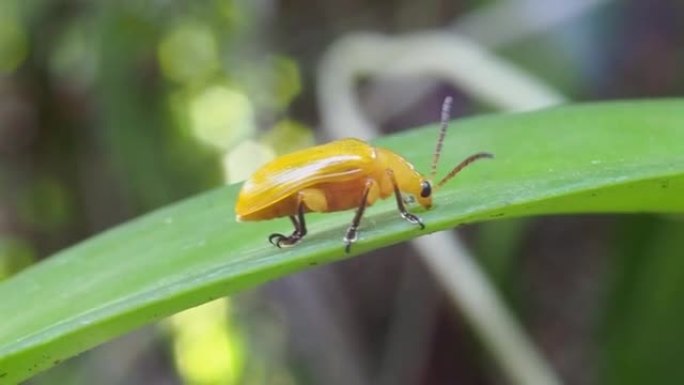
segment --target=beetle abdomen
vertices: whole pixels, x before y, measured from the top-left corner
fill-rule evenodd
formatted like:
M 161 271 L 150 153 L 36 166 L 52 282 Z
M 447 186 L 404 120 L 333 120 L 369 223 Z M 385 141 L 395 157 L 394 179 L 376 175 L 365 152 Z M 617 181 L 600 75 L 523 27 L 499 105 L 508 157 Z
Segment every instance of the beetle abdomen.
M 259 220 L 294 214 L 293 199 L 299 191 L 317 186 L 322 186 L 330 183 L 343 185 L 348 182 L 364 178 L 372 172 L 376 159 L 376 153 L 373 147 L 364 142 L 357 139 L 344 139 L 337 141 L 303 150 L 283 156 L 272 161 L 261 168 L 244 184 L 238 197 L 236 212 L 238 220 Z
M 369 176 L 361 176 L 361 177 L 342 182 L 338 182 L 334 183 L 328 182 L 308 187 L 304 191 L 309 191 L 314 190 L 324 196 L 325 204 L 324 209 L 318 209 L 307 201 L 307 194 L 303 194 L 305 212 L 331 212 L 342 211 L 358 207 L 361 202 L 364 189 Z M 284 198 L 284 199 L 262 208 L 242 215 L 238 214 L 238 220 L 242 221 L 259 220 L 264 220 L 286 216 L 295 215 L 297 208 L 297 203 L 300 198 L 298 192 Z M 379 191 L 376 184 L 371 191 L 367 200 L 369 206 L 376 201 L 379 195 Z

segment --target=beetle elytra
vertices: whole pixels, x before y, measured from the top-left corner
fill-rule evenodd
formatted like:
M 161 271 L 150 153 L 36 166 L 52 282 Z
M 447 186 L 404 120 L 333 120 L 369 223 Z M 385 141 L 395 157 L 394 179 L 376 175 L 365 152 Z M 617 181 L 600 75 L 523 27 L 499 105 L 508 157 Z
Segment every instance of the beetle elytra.
M 425 178 L 403 157 L 387 149 L 376 147 L 358 139 L 348 138 L 298 151 L 276 158 L 259 169 L 245 182 L 239 194 L 235 210 L 237 221 L 256 221 L 288 216 L 295 227 L 291 235 L 276 233 L 269 235 L 269 241 L 277 247 L 294 246 L 307 234 L 305 212 L 332 212 L 357 208 L 343 239 L 347 253 L 358 237 L 358 231 L 365 209 L 376 201 L 394 195 L 399 213 L 407 221 L 424 229 L 425 225 L 419 217 L 407 211 L 404 203 L 410 196 L 426 209 L 432 207 L 432 194 L 464 168 L 479 159 L 492 158 L 492 154 L 485 152 L 476 153 L 464 159 L 436 184 L 432 183 L 440 156 L 450 114 L 452 99 L 448 96 L 442 105 L 440 129 L 432 164 L 430 178 Z

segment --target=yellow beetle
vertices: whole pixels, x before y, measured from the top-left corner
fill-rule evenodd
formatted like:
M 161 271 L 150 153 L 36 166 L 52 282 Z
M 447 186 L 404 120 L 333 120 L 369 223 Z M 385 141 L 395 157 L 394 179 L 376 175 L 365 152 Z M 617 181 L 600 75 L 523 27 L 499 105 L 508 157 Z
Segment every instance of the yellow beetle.
M 435 174 L 449 117 L 452 99 L 447 96 L 442 107 L 441 127 L 433 160 L 431 178 L 424 178 L 407 160 L 390 150 L 374 147 L 363 141 L 351 138 L 339 140 L 291 153 L 275 159 L 256 171 L 244 184 L 239 194 L 235 210 L 237 221 L 256 221 L 288 216 L 294 225 L 294 232 L 288 236 L 277 233 L 271 234 L 268 240 L 277 247 L 296 245 L 307 233 L 304 216 L 308 212 L 333 212 L 356 208 L 356 213 L 344 236 L 345 249 L 348 253 L 352 244 L 357 240 L 358 230 L 365 208 L 378 200 L 394 195 L 400 215 L 408 222 L 419 225 L 422 230 L 425 226 L 420 218 L 406 210 L 404 202 L 414 199 L 427 210 L 431 207 L 433 190 L 436 190 L 469 164 L 481 158 L 493 158 L 492 154 L 484 152 L 477 153 L 466 158 L 459 164 L 434 187 L 431 180 Z M 405 198 L 402 193 L 409 194 Z

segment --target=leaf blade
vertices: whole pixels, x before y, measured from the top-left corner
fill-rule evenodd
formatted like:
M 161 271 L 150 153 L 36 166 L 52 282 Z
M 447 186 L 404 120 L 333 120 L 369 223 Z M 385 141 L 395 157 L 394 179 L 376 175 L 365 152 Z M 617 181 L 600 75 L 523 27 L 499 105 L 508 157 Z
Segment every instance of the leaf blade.
M 346 258 L 340 238 L 353 213 L 348 212 L 309 216 L 310 235 L 296 248 L 277 250 L 264 239 L 270 232 L 289 230 L 288 220 L 235 224 L 233 206 L 239 186 L 229 186 L 177 203 L 111 230 L 64 251 L 0 284 L 0 314 L 5 315 L 0 333 L 0 383 L 14 383 L 112 337 L 194 305 L 316 264 Z M 501 217 L 584 212 L 684 212 L 684 151 L 684 100 L 667 100 L 650 102 L 621 102 L 570 106 L 529 113 L 479 117 L 455 122 L 446 139 L 438 177 L 471 152 L 488 151 L 495 153 L 497 159 L 475 163 L 437 193 L 435 210 L 419 213 L 429 228 L 423 233 L 399 219 L 390 199 L 370 208 L 360 240 L 352 249 L 353 255 L 464 223 Z M 435 127 L 425 130 L 414 130 L 378 140 L 378 144 L 401 153 L 421 170 L 429 170 L 432 142 L 436 135 Z M 42 304 L 27 308 L 26 304 Z

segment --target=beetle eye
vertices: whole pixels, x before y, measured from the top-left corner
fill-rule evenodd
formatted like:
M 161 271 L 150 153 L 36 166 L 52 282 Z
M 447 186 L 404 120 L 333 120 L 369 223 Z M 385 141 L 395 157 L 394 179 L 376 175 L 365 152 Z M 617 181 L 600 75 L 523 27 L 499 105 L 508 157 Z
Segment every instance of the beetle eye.
M 421 184 L 421 191 L 420 196 L 424 198 L 426 198 L 430 196 L 431 194 L 431 186 L 430 182 L 426 181 L 423 181 Z

